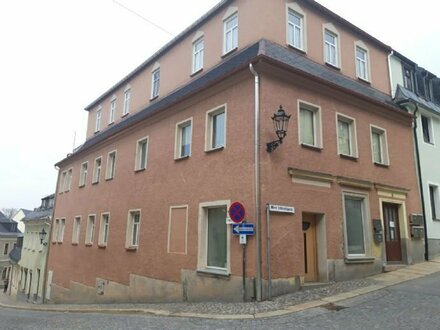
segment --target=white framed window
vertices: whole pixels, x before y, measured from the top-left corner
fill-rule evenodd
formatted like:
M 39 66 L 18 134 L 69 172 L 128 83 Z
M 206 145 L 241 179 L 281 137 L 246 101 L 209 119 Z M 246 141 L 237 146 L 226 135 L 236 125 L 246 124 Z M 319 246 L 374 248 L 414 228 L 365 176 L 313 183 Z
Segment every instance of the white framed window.
M 88 245 L 93 245 L 94 238 L 95 234 L 96 216 L 95 214 L 92 214 L 88 216 L 87 223 L 86 231 L 85 244 Z
M 176 131 L 175 154 L 175 159 L 185 158 L 190 156 L 191 154 L 192 127 L 192 118 L 186 120 L 176 124 Z
M 324 24 L 324 62 L 338 68 L 340 67 L 340 55 L 339 38 L 339 34 L 332 24 Z
M 224 39 L 223 54 L 226 54 L 230 52 L 238 47 L 238 13 L 236 12 L 225 19 L 224 20 Z
M 86 185 L 87 176 L 88 172 L 88 162 L 85 162 L 81 164 L 81 165 L 80 177 L 79 186 L 82 187 Z
M 355 119 L 351 117 L 342 114 L 336 113 L 337 123 L 337 132 L 338 150 L 338 154 L 353 157 L 358 157 L 357 139 L 356 132 L 356 128 Z
M 299 7 L 294 9 L 288 7 L 287 14 L 287 27 L 288 45 L 289 45 L 300 50 L 305 51 L 305 17 L 303 12 L 302 12 Z
M 93 178 L 92 183 L 97 184 L 95 183 L 99 183 L 101 175 L 102 163 L 102 157 L 97 157 L 99 158 L 96 158 L 94 163 Z
M 58 235 L 60 223 L 60 219 L 55 219 L 52 231 L 52 243 L 56 243 L 58 239 Z M 34 239 L 32 234 L 29 247 L 32 247 L 33 245 L 33 241 Z
M 73 173 L 73 169 L 71 168 L 69 169 L 68 169 L 66 177 L 66 182 L 67 180 L 66 187 L 67 189 L 64 191 L 70 191 L 71 187 L 72 177 Z
M 159 96 L 160 80 L 160 67 L 152 71 L 151 94 L 151 99 L 157 98 Z
M 67 219 L 63 218 L 59 220 L 59 223 L 56 234 L 56 239 L 57 243 L 62 243 L 64 238 L 64 233 L 66 220 Z
M 298 122 L 299 142 L 301 145 L 314 147 L 318 148 L 322 148 L 322 136 L 321 113 L 321 107 L 302 101 L 298 101 Z
M 365 81 L 369 81 L 370 80 L 369 75 L 369 55 L 368 50 L 363 44 L 363 43 L 359 42 L 355 43 L 355 52 L 356 72 L 356 76 L 361 79 Z
M 113 96 L 110 103 L 109 120 L 109 125 L 113 123 L 114 123 L 116 114 L 116 96 Z
M 140 229 L 141 215 L 141 210 L 130 210 L 128 214 L 128 218 L 126 236 L 126 249 L 130 249 L 134 250 L 138 248 L 139 244 Z
M 116 158 L 117 152 L 116 150 L 108 153 L 107 159 L 106 176 L 106 180 L 110 180 L 114 178 L 115 174 L 116 166 Z
M 5 243 L 4 246 L 3 255 L 6 255 L 4 256 L 8 255 L 9 251 L 9 243 Z
M 423 139 L 425 143 L 434 144 L 433 130 L 432 127 L 432 118 L 428 116 L 422 115 L 421 116 L 422 129 Z
M 367 195 L 347 192 L 343 192 L 344 217 L 345 239 L 345 252 L 347 257 L 360 257 L 368 255 L 369 238 L 368 233 L 369 233 L 368 216 L 368 200 Z
M 95 133 L 100 131 L 101 125 L 101 111 L 102 113 L 101 109 L 98 109 L 96 113 L 95 126 Z
M 387 140 L 386 131 L 379 127 L 370 124 L 371 134 L 371 139 L 372 155 L 373 163 L 381 165 L 389 165 L 388 145 Z
M 108 242 L 109 230 L 110 213 L 106 212 L 108 213 L 102 213 L 101 216 L 99 230 L 98 246 L 102 247 L 106 247 Z
M 440 220 L 440 200 L 439 189 L 438 185 L 430 184 L 429 185 L 430 204 L 431 206 L 431 216 L 432 220 Z
M 131 88 L 128 86 L 127 86 L 124 92 L 124 103 L 123 112 L 122 116 L 128 115 L 130 111 L 131 95 Z
M 198 270 L 203 271 L 217 273 L 226 275 L 230 275 L 230 231 L 226 222 L 227 218 L 227 210 L 230 204 L 230 201 L 214 201 L 216 202 L 199 203 L 199 216 L 198 233 L 199 237 L 198 262 Z
M 225 147 L 226 145 L 226 105 L 223 105 L 214 109 L 207 111 L 206 116 L 206 132 L 205 151 L 213 150 Z
M 79 243 L 80 233 L 81 216 L 76 216 L 74 220 L 72 234 L 72 244 L 77 244 Z
M 64 192 L 66 189 L 66 185 L 67 171 L 63 171 L 61 174 L 61 176 L 59 184 L 59 192 L 60 194 Z
M 204 63 L 204 38 L 202 37 L 195 41 L 194 41 L 192 46 L 193 50 L 193 58 L 192 69 L 192 73 L 195 73 L 203 69 Z
M 135 172 L 136 171 L 138 171 L 143 170 L 147 168 L 148 152 L 148 143 L 149 139 L 150 138 L 146 137 L 137 141 L 136 156 Z

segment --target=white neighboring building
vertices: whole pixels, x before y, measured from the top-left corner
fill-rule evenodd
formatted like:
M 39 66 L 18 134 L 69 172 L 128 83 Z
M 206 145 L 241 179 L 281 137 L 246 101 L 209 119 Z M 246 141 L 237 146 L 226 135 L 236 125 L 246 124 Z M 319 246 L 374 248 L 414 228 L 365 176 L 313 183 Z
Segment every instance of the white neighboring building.
M 424 211 L 425 215 L 428 241 L 428 252 L 430 258 L 440 255 L 440 170 L 439 166 L 440 162 L 440 79 L 431 73 L 419 67 L 413 62 L 398 53 L 394 53 L 390 60 L 392 87 L 393 94 L 395 101 L 415 114 L 416 118 L 416 131 L 417 146 L 416 150 L 419 154 L 420 177 L 422 197 L 424 202 Z
M 0 211 L 0 288 L 3 289 L 7 280 L 9 282 L 10 277 L 12 268 L 10 262 L 9 254 L 14 248 L 16 244 L 18 235 L 20 234 L 17 227 L 17 223 L 7 218 Z
M 11 285 L 12 285 L 11 295 L 16 297 L 21 300 L 24 299 L 31 302 L 42 302 L 44 294 L 44 284 L 47 254 L 48 250 L 48 243 L 52 217 L 53 213 L 54 197 L 54 193 L 42 199 L 41 206 L 28 214 L 22 220 L 25 226 L 23 244 L 21 251 L 21 257 L 18 263 L 18 267 L 14 267 L 14 272 L 11 277 L 12 279 Z M 47 233 L 42 239 L 41 232 Z

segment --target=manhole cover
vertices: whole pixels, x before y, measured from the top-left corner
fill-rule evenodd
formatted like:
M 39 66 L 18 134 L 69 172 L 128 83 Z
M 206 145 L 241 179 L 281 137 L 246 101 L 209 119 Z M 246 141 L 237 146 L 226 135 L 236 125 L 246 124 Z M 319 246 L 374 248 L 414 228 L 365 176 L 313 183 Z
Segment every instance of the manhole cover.
M 348 307 L 337 305 L 336 305 L 333 303 L 329 303 L 324 305 L 323 305 L 320 307 L 327 309 L 331 311 L 338 311 L 348 308 Z

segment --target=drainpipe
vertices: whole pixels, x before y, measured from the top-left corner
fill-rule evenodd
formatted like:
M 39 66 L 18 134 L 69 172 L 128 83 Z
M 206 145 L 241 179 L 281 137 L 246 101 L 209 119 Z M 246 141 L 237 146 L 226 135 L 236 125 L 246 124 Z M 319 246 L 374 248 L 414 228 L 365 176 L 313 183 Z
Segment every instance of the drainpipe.
M 43 275 L 44 276 L 42 292 L 42 304 L 46 304 L 46 292 L 47 288 L 48 272 L 48 265 L 50 248 L 52 240 L 52 231 L 53 217 L 55 210 L 58 193 L 58 192 L 60 177 L 59 167 L 55 166 L 55 170 L 59 171 L 58 172 L 54 199 L 54 203 L 52 213 L 53 214 L 49 216 L 49 221 L 44 223 L 43 225 L 44 227 L 47 223 L 49 227 L 48 234 L 47 247 L 45 261 L 45 265 Z
M 392 55 L 393 57 L 394 52 L 392 49 L 390 53 L 388 56 L 388 72 L 389 76 L 390 88 L 392 98 L 394 98 L 395 94 L 394 96 L 395 92 L 393 90 L 393 85 L 394 87 L 392 76 L 391 59 Z
M 403 99 L 405 100 L 398 101 L 397 104 L 406 110 L 405 104 L 411 103 L 415 106 L 414 115 L 414 120 L 413 131 L 415 142 L 415 146 L 417 169 L 420 190 L 420 194 L 422 206 L 422 210 L 424 226 L 424 236 L 425 240 L 424 249 L 424 256 L 426 261 L 429 261 L 429 248 L 427 228 L 426 211 L 425 207 L 424 188 L 422 177 L 421 167 L 420 160 L 420 155 L 418 143 L 417 126 L 417 115 L 419 111 L 418 104 L 410 99 Z
M 251 72 L 255 78 L 255 121 L 254 130 L 255 144 L 254 148 L 255 184 L 255 209 L 256 231 L 256 301 L 262 301 L 262 264 L 261 241 L 261 213 L 260 204 L 261 200 L 260 193 L 260 163 L 259 154 L 260 148 L 259 133 L 260 129 L 259 124 L 260 109 L 259 88 L 260 83 L 258 74 L 250 62 L 249 67 Z

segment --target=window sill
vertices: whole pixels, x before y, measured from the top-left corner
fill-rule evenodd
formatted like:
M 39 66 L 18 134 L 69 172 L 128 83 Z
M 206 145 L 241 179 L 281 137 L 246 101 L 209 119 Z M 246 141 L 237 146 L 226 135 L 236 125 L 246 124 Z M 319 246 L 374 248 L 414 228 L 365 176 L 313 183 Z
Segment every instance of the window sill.
M 340 71 L 341 71 L 341 68 L 337 66 L 327 62 L 325 62 L 325 65 L 335 70 Z
M 235 52 L 236 50 L 237 52 L 238 47 L 236 47 L 232 49 L 225 53 L 221 56 L 222 59 Z
M 153 97 L 151 97 L 149 101 L 151 102 L 159 98 L 159 95 Z
M 96 134 L 100 133 L 100 130 L 96 131 L 93 133 Z
M 345 261 L 346 264 L 357 264 L 372 263 L 376 260 L 375 259 L 374 257 L 346 257 L 344 261 Z
M 58 241 L 57 244 L 62 244 L 63 242 L 62 241 Z
M 129 246 L 125 248 L 127 251 L 137 251 L 138 247 L 139 246 Z
M 104 179 L 107 181 L 109 181 L 113 180 L 113 177 L 109 178 Z
M 434 146 L 436 145 L 432 142 L 423 140 L 424 143 L 430 146 Z
M 78 243 L 76 242 L 72 242 L 73 247 L 74 246 L 78 246 Z
M 368 85 L 371 85 L 371 82 L 370 81 L 365 79 L 358 76 L 357 77 L 357 78 L 359 81 Z
M 374 165 L 378 167 L 387 168 L 389 168 L 389 164 L 380 163 L 374 162 Z
M 105 249 L 107 246 L 107 244 L 98 244 L 98 248 L 103 249 Z
M 292 49 L 299 52 L 304 55 L 306 55 L 306 53 L 307 55 L 306 50 L 296 47 L 293 45 L 289 43 L 287 43 L 288 48 L 291 49 Z
M 114 125 L 114 122 L 112 122 L 107 125 L 110 126 Z
M 223 146 L 215 148 L 214 148 L 206 150 L 205 149 L 205 153 L 211 153 L 223 150 L 225 147 Z
M 356 156 L 349 155 L 343 154 L 339 154 L 339 156 L 340 158 L 350 160 L 356 162 L 358 161 L 358 157 Z
M 134 171 L 135 173 L 139 173 L 145 171 L 146 169 L 147 168 L 143 168 L 139 169 L 135 169 Z
M 180 158 L 175 158 L 175 161 L 179 161 L 189 159 L 190 158 L 189 154 L 188 156 L 178 157 Z
M 201 276 L 212 277 L 222 279 L 228 279 L 230 278 L 230 274 L 226 269 L 224 270 L 216 269 L 206 268 L 204 269 L 200 269 L 196 271 L 197 273 L 197 275 Z
M 193 73 L 190 74 L 190 77 L 194 77 L 195 76 L 204 70 L 202 69 L 204 68 L 202 68 L 198 69 L 198 70 L 193 72 Z
M 300 144 L 302 148 L 309 149 L 314 151 L 321 152 L 323 148 L 321 147 L 319 147 L 303 143 Z
M 96 182 L 92 182 L 92 185 L 96 185 L 100 182 L 98 181 L 94 181 Z
M 128 112 L 124 114 L 120 117 L 123 118 L 124 118 L 128 116 L 129 114 L 129 112 Z
M 85 246 L 88 247 L 89 247 L 93 246 L 93 243 L 85 243 Z
M 79 185 L 79 188 L 81 188 L 85 187 L 85 184 L 81 184 L 83 185 Z

